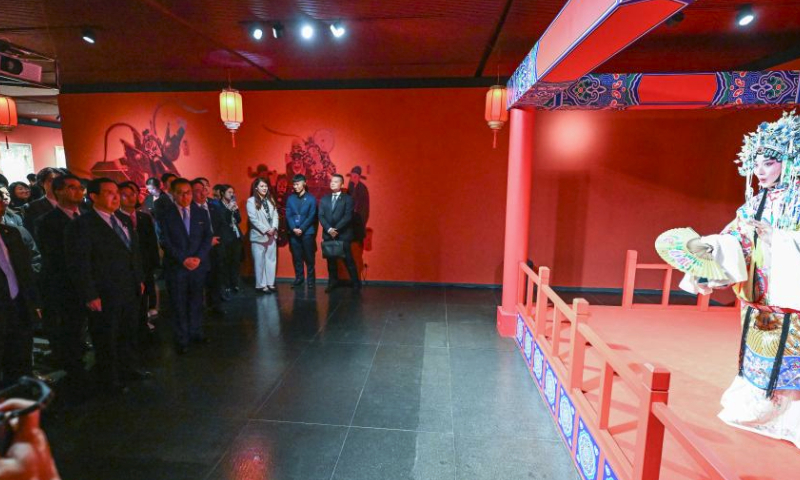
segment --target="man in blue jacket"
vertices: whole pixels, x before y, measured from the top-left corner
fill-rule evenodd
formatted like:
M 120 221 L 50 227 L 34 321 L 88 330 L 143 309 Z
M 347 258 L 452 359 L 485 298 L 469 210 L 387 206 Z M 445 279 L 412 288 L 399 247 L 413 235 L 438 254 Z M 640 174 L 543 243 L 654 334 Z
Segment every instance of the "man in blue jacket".
M 288 198 L 286 206 L 286 218 L 290 234 L 290 247 L 293 259 L 296 279 L 291 288 L 296 288 L 304 284 L 304 264 L 305 264 L 308 286 L 315 286 L 315 264 L 317 211 L 316 198 L 306 190 L 306 179 L 304 175 L 298 174 L 293 177 L 293 188 L 295 193 Z
M 209 217 L 206 211 L 192 201 L 192 190 L 189 180 L 180 178 L 173 181 L 171 187 L 174 203 L 163 210 L 158 220 L 161 245 L 164 251 L 164 265 L 166 284 L 171 303 L 171 309 L 178 353 L 185 354 L 188 350 L 189 342 L 208 343 L 202 329 L 203 290 L 210 265 L 210 252 L 212 245 L 212 235 Z

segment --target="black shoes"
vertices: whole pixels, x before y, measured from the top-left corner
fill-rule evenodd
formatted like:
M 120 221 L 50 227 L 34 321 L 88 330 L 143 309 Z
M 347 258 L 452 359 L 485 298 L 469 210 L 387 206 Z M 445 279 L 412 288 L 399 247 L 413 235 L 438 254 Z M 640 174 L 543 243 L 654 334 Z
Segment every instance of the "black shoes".
M 338 282 L 336 281 L 329 281 L 329 282 L 326 288 L 325 289 L 325 293 L 329 293 L 338 287 Z
M 292 283 L 291 288 L 294 289 L 298 288 L 304 284 L 304 279 L 302 278 L 298 278 Z

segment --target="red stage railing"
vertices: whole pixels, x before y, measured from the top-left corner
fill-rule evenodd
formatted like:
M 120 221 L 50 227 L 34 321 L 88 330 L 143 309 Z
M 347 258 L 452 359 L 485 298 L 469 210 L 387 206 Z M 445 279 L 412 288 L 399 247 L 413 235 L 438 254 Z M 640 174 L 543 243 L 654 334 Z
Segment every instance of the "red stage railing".
M 708 311 L 710 307 L 710 295 L 698 295 L 696 306 L 686 305 L 670 305 L 669 302 L 674 268 L 666 263 L 652 264 L 648 264 L 638 263 L 638 252 L 635 250 L 627 250 L 623 289 L 622 308 L 654 308 L 697 309 L 701 311 Z M 635 283 L 638 270 L 663 270 L 664 274 L 662 282 L 662 295 L 660 304 L 633 304 Z M 733 308 L 738 308 L 738 300 L 737 305 Z M 730 307 L 718 307 L 721 308 L 732 308 Z
M 549 285 L 550 269 L 540 266 L 538 274 L 523 263 L 519 264 L 520 280 L 517 301 L 518 311 L 529 326 L 534 340 L 543 351 L 574 402 L 581 417 L 593 428 L 605 457 L 614 467 L 620 479 L 641 480 L 659 480 L 665 432 L 669 432 L 675 440 L 710 478 L 722 480 L 738 478 L 667 405 L 669 394 L 670 373 L 667 369 L 644 362 L 638 372 L 631 368 L 629 359 L 625 359 L 608 345 L 588 324 L 589 304 L 583 299 L 575 299 L 571 306 L 564 302 Z M 609 429 L 614 380 L 618 376 L 639 400 L 635 450 L 632 461 L 628 459 Z M 584 390 L 584 377 L 587 347 L 592 347 L 602 361 L 597 409 L 592 405 Z M 565 321 L 570 324 L 568 350 L 562 353 L 563 335 Z M 629 251 L 629 260 L 633 258 L 632 266 L 636 267 L 635 256 L 631 257 Z M 648 265 L 643 268 L 655 268 Z

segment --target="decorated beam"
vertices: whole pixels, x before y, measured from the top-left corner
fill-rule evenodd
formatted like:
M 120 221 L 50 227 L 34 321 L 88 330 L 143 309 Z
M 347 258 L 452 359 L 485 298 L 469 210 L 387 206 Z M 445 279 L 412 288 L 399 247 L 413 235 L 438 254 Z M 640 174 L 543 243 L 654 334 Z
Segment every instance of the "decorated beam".
M 800 103 L 800 70 L 751 72 L 743 71 L 692 74 L 588 74 L 549 97 L 541 96 L 530 96 L 516 106 L 554 110 L 559 109 L 648 109 L 745 108 L 795 105 Z
M 532 104 L 546 104 L 551 98 L 570 86 L 578 79 L 587 74 L 695 0 L 569 0 L 508 81 L 508 108 Z

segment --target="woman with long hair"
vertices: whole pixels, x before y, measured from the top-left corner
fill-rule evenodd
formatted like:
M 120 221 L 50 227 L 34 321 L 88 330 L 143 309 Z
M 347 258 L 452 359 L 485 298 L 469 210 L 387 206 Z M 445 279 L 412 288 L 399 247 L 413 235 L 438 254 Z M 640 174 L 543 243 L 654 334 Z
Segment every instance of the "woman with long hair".
M 30 201 L 31 191 L 29 186 L 23 182 L 14 182 L 10 184 L 8 189 L 10 194 L 11 200 L 9 207 L 14 210 L 12 211 L 19 212 L 22 207 Z
M 224 215 L 226 228 L 220 232 L 220 237 L 224 252 L 225 274 L 224 279 L 225 293 L 229 296 L 231 293 L 239 291 L 239 275 L 242 253 L 242 235 L 239 225 L 241 221 L 241 214 L 236 200 L 234 188 L 230 185 L 226 184 L 220 184 L 215 187 L 215 191 L 219 197 L 221 204 L 225 207 L 223 211 Z
M 246 207 L 249 223 L 249 230 L 256 282 L 255 288 L 265 293 L 272 293 L 277 291 L 275 283 L 277 260 L 277 242 L 279 219 L 277 204 L 266 179 L 259 177 L 252 182 L 250 192 L 251 196 L 247 199 Z

